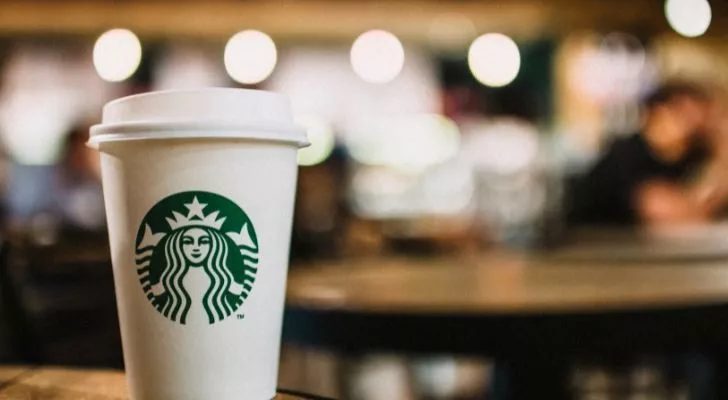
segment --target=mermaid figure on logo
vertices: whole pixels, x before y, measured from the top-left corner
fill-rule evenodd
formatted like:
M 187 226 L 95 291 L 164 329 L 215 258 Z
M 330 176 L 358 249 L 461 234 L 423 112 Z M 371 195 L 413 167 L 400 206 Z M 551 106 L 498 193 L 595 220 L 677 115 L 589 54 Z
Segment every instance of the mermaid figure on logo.
M 198 214 L 185 216 L 173 211 L 174 219 L 166 218 L 172 231 L 167 234 L 152 234 L 150 227 L 148 235 L 160 235 L 158 240 L 144 239 L 155 244 L 146 265 L 150 272 L 141 279 L 148 297 L 157 310 L 170 319 L 185 324 L 189 312 L 193 302 L 201 299 L 192 299 L 184 285 L 183 280 L 191 268 L 201 268 L 209 278 L 210 283 L 201 300 L 210 324 L 223 320 L 237 310 L 249 294 L 255 276 L 257 259 L 257 251 L 235 240 L 245 233 L 222 233 L 221 228 L 225 218 L 217 219 L 217 211 L 204 216 L 200 206 Z M 193 202 L 199 204 L 196 197 Z M 243 226 L 243 230 L 247 230 L 247 226 Z

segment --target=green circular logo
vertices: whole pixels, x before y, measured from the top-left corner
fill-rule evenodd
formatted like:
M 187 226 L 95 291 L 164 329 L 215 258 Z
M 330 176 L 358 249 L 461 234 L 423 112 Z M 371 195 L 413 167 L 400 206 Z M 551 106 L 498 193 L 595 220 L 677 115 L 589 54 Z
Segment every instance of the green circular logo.
M 171 195 L 160 201 L 149 210 L 140 225 L 136 239 L 136 261 L 139 280 L 146 296 L 155 309 L 170 320 L 186 324 L 191 314 L 204 315 L 209 324 L 224 320 L 237 311 L 250 294 L 256 277 L 259 251 L 256 233 L 252 222 L 245 212 L 231 200 L 213 193 L 201 191 L 189 191 Z

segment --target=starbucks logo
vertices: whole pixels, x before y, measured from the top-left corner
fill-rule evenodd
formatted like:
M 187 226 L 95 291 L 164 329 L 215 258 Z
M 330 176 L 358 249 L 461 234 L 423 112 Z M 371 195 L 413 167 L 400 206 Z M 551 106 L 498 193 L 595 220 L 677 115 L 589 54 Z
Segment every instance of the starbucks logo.
M 210 324 L 221 321 L 237 311 L 250 294 L 256 277 L 259 250 L 256 233 L 252 222 L 242 209 L 229 199 L 210 192 L 190 191 L 171 195 L 158 202 L 145 216 L 139 228 L 136 240 L 136 261 L 139 280 L 150 303 L 163 315 L 173 321 L 186 324 L 191 314 L 200 315 Z

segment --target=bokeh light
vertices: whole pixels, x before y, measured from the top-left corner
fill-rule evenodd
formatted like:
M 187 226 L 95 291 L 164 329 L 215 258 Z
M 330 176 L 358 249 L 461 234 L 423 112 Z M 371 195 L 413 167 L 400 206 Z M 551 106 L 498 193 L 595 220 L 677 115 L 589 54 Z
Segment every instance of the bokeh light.
M 612 32 L 603 37 L 593 37 L 574 59 L 574 63 L 569 72 L 569 84 L 580 93 L 586 96 L 591 100 L 601 103 L 616 103 L 629 101 L 638 97 L 651 87 L 654 79 L 652 61 L 648 57 L 645 47 L 637 37 L 628 33 L 620 32 Z
M 460 132 L 458 126 L 451 120 L 441 115 L 433 114 L 415 114 L 405 116 L 371 119 L 366 120 L 352 129 L 345 138 L 352 157 L 358 162 L 366 165 L 387 166 L 409 171 L 420 171 L 453 158 L 457 153 L 460 147 Z
M 523 121 L 512 119 L 503 119 L 484 126 L 476 132 L 472 132 L 467 147 L 467 156 L 476 168 L 507 176 L 515 174 L 525 170 L 537 160 L 539 148 L 538 132 L 535 127 Z
M 397 37 L 391 33 L 381 30 L 374 30 L 363 33 L 356 39 L 351 49 L 350 60 L 355 73 L 363 80 L 370 83 L 385 83 L 394 80 L 399 74 L 403 68 L 405 57 L 403 46 Z
M 320 163 L 326 160 L 333 151 L 335 142 L 334 130 L 330 123 L 318 116 L 310 114 L 305 114 L 296 116 L 295 121 L 306 129 L 307 134 L 310 145 L 298 151 L 298 164 L 304 166 L 312 166 Z
M 277 61 L 277 50 L 274 42 L 271 37 L 264 33 L 256 30 L 247 30 L 238 33 L 231 37 L 226 45 L 224 53 L 224 63 L 226 70 L 231 78 L 236 81 L 243 84 L 256 84 L 268 78 L 275 68 Z
M 470 70 L 478 81 L 487 86 L 496 87 L 502 87 L 512 82 L 516 77 L 520 69 L 521 59 L 518 47 L 512 39 L 505 35 L 498 33 L 490 33 L 478 37 L 471 45 L 468 54 L 468 62 Z
M 134 33 L 126 29 L 112 29 L 102 34 L 96 41 L 93 52 L 93 63 L 98 74 L 102 79 L 112 82 L 119 82 L 127 79 L 132 76 L 139 66 L 142 58 L 142 49 L 140 41 Z
M 697 37 L 703 35 L 707 30 L 710 25 L 712 17 L 712 12 L 711 7 L 707 0 L 666 0 L 665 5 L 665 15 L 670 26 L 679 34 L 686 37 Z

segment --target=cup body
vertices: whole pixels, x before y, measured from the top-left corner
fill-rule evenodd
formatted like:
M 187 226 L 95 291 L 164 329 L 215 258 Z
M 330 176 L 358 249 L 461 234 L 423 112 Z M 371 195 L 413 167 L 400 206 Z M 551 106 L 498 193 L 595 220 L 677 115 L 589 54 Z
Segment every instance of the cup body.
M 113 267 L 127 378 L 132 400 L 263 400 L 275 397 L 293 208 L 297 175 L 296 152 L 301 143 L 283 140 L 264 140 L 271 130 L 269 125 L 263 133 L 249 126 L 234 134 L 228 128 L 225 135 L 205 134 L 204 123 L 196 122 L 194 129 L 180 135 L 156 120 L 154 128 L 165 132 L 144 132 L 144 124 L 135 122 L 135 132 L 116 135 L 112 126 L 89 143 L 101 151 L 101 166 Z M 183 126 L 185 122 L 176 122 L 173 127 Z

